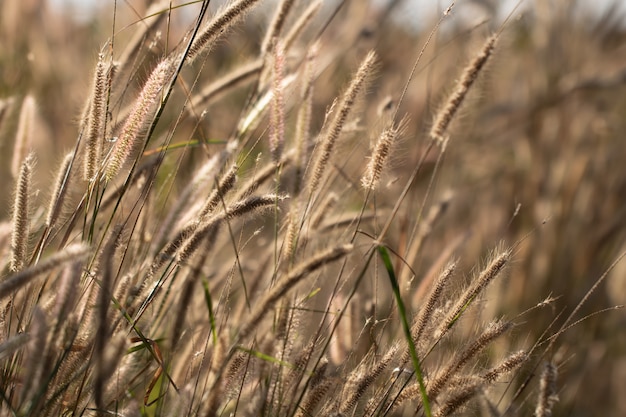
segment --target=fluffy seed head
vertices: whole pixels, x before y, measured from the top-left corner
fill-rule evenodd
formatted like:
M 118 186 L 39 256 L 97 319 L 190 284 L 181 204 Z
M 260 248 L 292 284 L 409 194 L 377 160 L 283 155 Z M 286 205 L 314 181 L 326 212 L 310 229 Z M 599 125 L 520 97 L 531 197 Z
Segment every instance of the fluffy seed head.
M 15 192 L 15 196 L 13 210 L 13 223 L 11 248 L 10 269 L 13 273 L 22 269 L 27 262 L 28 250 L 28 241 L 30 217 L 30 194 L 32 171 L 33 171 L 34 157 L 30 154 L 23 162 L 20 169 Z
M 11 169 L 14 178 L 17 178 L 21 170 L 22 163 L 30 151 L 34 128 L 34 123 L 36 107 L 35 98 L 31 95 L 27 95 L 23 101 L 19 117 L 17 132 L 16 132 Z
M 455 115 L 477 77 L 494 50 L 498 34 L 494 34 L 488 38 L 480 52 L 470 63 L 465 69 L 453 92 L 447 100 L 445 104 L 437 114 L 430 132 L 431 139 L 443 142 L 448 128 Z
M 160 93 L 167 82 L 171 73 L 172 62 L 168 59 L 164 59 L 154 69 L 136 101 L 132 110 L 125 123 L 117 140 L 114 145 L 105 170 L 105 178 L 108 182 L 115 177 L 127 160 L 133 156 L 134 151 L 139 148 L 140 144 L 139 137 L 141 130 L 149 121 L 150 111 L 160 100 Z

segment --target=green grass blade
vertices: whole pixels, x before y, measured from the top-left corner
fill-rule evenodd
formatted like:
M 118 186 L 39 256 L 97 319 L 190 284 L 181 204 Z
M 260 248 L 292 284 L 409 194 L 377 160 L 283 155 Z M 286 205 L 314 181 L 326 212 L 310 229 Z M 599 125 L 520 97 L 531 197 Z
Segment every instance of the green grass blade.
M 409 324 L 406 315 L 406 310 L 401 297 L 400 290 L 389 254 L 387 250 L 384 246 L 378 246 L 378 250 L 389 277 L 392 288 L 398 307 L 399 314 L 402 324 L 412 360 L 419 386 L 425 413 L 427 417 L 431 417 L 432 415 L 429 400 L 427 394 L 420 363 L 412 337 Z
M 209 314 L 210 323 L 212 334 L 214 346 L 217 346 L 217 339 L 215 319 L 213 308 L 212 300 L 209 287 L 208 281 L 205 279 L 203 279 L 202 283 L 204 290 L 204 294 Z

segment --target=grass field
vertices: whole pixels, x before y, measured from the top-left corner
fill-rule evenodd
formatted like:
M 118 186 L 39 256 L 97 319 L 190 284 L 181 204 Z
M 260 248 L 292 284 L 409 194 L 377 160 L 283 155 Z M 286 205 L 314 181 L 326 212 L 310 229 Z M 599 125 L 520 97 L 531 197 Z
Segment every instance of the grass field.
M 0 210 L 0 416 L 570 416 L 625 415 L 626 347 L 626 260 L 626 145 L 626 31 L 617 5 L 591 19 L 578 12 L 586 1 L 523 2 L 509 17 L 498 16 L 490 0 L 443 5 L 437 17 L 419 22 L 420 32 L 397 22 L 401 2 L 257 0 L 178 2 L 171 1 L 104 2 L 92 19 L 75 21 L 42 0 L 0 3 L 0 191 L 4 196 Z

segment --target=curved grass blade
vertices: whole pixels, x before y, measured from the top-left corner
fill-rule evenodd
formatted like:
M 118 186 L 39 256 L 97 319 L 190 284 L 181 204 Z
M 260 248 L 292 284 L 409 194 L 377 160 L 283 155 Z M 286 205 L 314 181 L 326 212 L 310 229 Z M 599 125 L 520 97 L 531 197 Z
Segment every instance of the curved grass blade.
M 388 251 L 385 246 L 378 246 L 378 250 L 389 277 L 393 292 L 398 306 L 398 310 L 409 349 L 419 386 L 426 417 L 431 417 L 432 415 L 429 400 L 427 394 L 419 359 L 416 350 L 414 342 L 412 338 L 409 324 L 406 315 L 406 310 L 402 301 L 399 287 Z

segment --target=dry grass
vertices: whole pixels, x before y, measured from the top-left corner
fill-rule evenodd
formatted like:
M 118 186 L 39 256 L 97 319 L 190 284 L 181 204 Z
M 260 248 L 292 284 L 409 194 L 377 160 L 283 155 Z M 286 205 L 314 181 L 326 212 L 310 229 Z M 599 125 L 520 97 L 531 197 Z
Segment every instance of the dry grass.
M 551 16 L 521 10 L 502 26 L 491 16 L 484 24 L 468 27 L 464 8 L 442 10 L 439 22 L 423 22 L 426 32 L 412 32 L 393 20 L 394 0 L 383 10 L 355 1 L 321 3 L 289 0 L 274 2 L 236 0 L 222 6 L 157 2 L 133 9 L 119 2 L 115 16 L 106 6 L 90 24 L 76 22 L 48 6 L 6 1 L 0 7 L 0 136 L 6 149 L 2 171 L 5 219 L 0 228 L 0 416 L 116 415 L 121 416 L 326 416 L 571 415 L 625 415 L 620 385 L 626 368 L 626 338 L 617 330 L 624 326 L 625 280 L 621 254 L 626 250 L 624 150 L 626 33 L 609 18 L 587 23 L 557 8 Z

